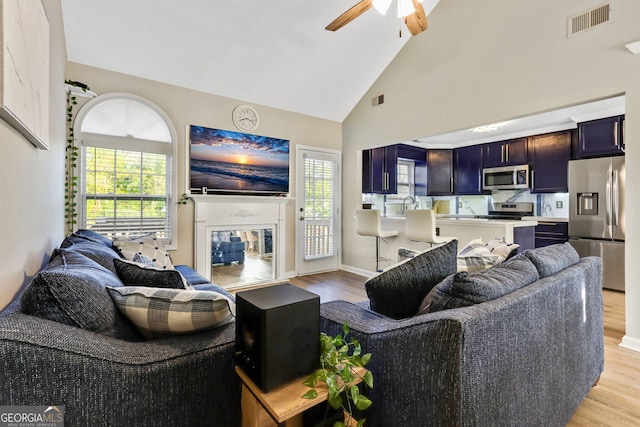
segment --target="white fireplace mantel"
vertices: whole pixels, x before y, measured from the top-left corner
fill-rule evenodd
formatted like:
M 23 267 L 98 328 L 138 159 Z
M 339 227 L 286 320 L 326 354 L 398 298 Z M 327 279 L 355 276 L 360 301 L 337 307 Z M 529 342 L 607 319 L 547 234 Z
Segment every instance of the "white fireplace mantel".
M 285 238 L 286 204 L 293 199 L 288 197 L 248 196 L 193 195 L 195 232 L 194 236 L 195 268 L 200 274 L 209 279 L 211 278 L 211 230 L 243 228 L 252 228 L 269 226 L 273 227 L 275 266 L 275 280 L 286 279 L 283 275 L 285 270 Z

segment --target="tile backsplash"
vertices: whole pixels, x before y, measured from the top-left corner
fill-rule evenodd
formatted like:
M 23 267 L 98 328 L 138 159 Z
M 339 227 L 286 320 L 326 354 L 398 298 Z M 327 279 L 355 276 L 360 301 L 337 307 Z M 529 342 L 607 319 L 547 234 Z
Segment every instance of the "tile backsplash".
M 533 202 L 535 207 L 534 216 L 569 218 L 569 194 L 565 193 L 547 194 L 533 194 L 528 190 L 504 190 L 495 192 L 488 196 L 460 196 L 438 197 L 416 197 L 417 208 L 424 209 L 434 209 L 440 214 L 445 213 L 463 215 L 487 215 L 491 201 L 497 203 L 522 202 Z M 362 194 L 363 203 L 371 203 L 373 209 L 379 209 L 387 215 L 392 216 L 401 214 L 402 199 L 397 197 L 374 194 Z

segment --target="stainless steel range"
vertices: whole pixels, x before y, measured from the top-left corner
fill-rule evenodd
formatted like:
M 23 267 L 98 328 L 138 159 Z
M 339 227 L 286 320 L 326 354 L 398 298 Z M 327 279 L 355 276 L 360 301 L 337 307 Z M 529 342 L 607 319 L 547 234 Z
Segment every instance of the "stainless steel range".
M 477 218 L 496 219 L 520 220 L 524 217 L 534 215 L 534 203 L 530 202 L 504 202 L 500 203 L 492 203 L 487 215 L 482 215 L 476 216 Z

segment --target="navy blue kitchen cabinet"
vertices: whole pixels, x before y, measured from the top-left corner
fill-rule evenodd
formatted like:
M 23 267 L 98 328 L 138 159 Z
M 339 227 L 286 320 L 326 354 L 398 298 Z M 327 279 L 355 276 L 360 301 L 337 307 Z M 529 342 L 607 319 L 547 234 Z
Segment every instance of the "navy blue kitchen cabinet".
M 577 158 L 581 158 L 598 157 L 612 155 L 620 155 L 624 154 L 624 136 L 623 132 L 624 124 L 624 115 L 582 122 L 578 124 L 578 137 Z
M 531 193 L 568 193 L 568 164 L 571 154 L 571 131 L 559 132 L 534 136 L 529 138 L 529 148 Z
M 484 144 L 482 145 L 483 149 L 483 161 L 484 167 L 498 167 L 512 165 L 528 164 L 528 148 L 527 137 Z
M 556 244 L 560 244 L 568 241 L 568 223 L 564 222 L 538 221 L 538 224 L 535 228 L 535 247 L 537 248 Z
M 442 196 L 453 195 L 454 190 L 453 185 L 453 149 L 427 149 L 427 191 L 429 196 Z
M 483 195 L 481 178 L 482 172 L 482 145 L 474 145 L 472 146 L 462 147 L 454 150 L 454 191 L 456 195 Z
M 390 146 L 381 147 L 365 150 L 363 150 L 362 189 L 362 193 L 395 194 L 397 190 L 397 148 L 394 144 Z

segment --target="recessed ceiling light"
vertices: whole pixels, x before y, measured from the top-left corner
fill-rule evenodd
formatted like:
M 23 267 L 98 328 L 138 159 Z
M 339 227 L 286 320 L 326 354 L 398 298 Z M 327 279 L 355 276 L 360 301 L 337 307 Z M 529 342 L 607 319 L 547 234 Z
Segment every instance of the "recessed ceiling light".
M 472 132 L 480 133 L 484 133 L 496 131 L 500 128 L 505 126 L 509 124 L 511 122 L 507 121 L 506 122 L 502 122 L 485 125 L 477 127 L 471 129 Z

